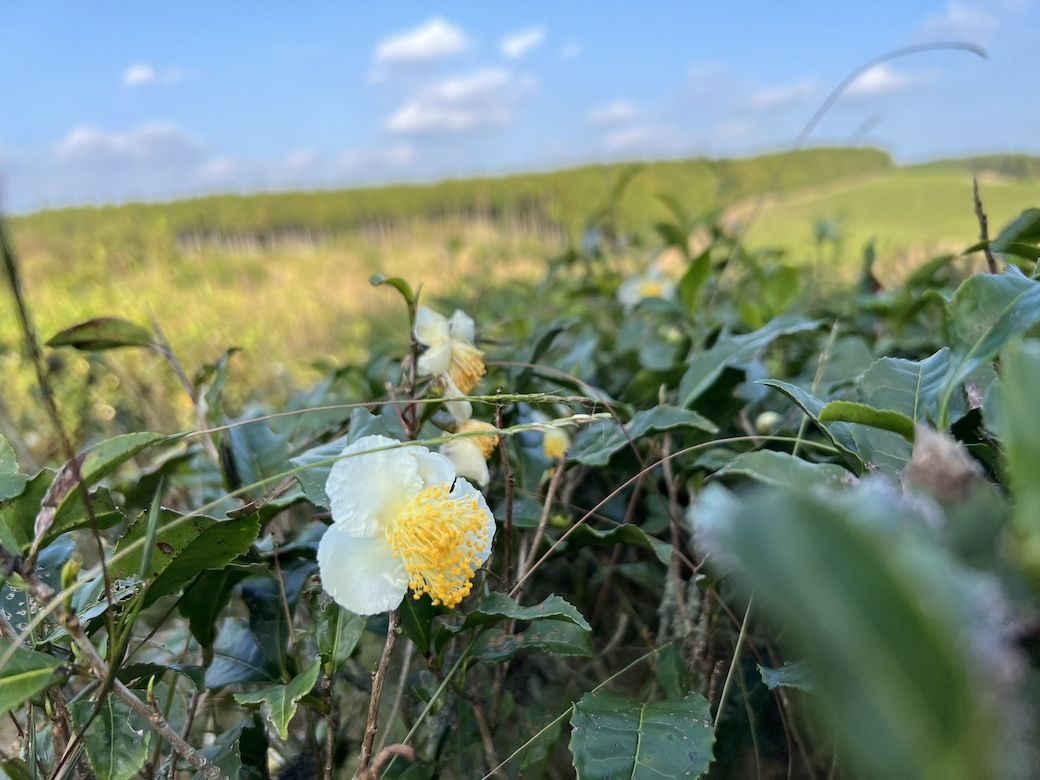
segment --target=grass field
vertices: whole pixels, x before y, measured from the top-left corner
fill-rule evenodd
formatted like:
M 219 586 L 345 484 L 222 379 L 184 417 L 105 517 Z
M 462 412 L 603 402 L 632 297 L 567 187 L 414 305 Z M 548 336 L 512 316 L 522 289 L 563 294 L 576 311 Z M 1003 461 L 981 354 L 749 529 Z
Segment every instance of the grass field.
M 971 173 L 959 172 L 924 167 L 894 170 L 854 182 L 827 185 L 775 199 L 767 203 L 749 230 L 747 239 L 750 246 L 764 245 L 785 247 L 793 259 L 815 259 L 816 228 L 822 220 L 830 220 L 837 229 L 839 252 L 831 245 L 823 252 L 827 260 L 844 264 L 860 259 L 865 244 L 874 241 L 881 266 L 899 270 L 937 253 L 958 252 L 977 241 L 978 225 L 973 209 Z M 993 236 L 1024 208 L 1040 203 L 1040 177 L 1021 180 L 991 175 L 983 177 L 979 186 Z M 750 209 L 745 205 L 734 218 L 744 219 Z

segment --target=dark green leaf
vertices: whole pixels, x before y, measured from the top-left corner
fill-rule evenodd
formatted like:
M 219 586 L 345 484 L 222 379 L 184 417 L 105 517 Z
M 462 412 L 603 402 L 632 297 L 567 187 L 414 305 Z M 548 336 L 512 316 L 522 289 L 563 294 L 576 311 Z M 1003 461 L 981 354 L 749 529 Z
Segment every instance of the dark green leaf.
M 558 620 L 535 620 L 521 633 L 511 634 L 501 629 L 491 628 L 481 634 L 474 645 L 473 656 L 487 663 L 499 663 L 511 659 L 521 652 L 543 652 L 555 655 L 588 657 L 593 654 L 589 642 L 589 631 L 573 624 Z
M 87 755 L 92 769 L 98 780 L 131 780 L 140 771 L 148 757 L 152 732 L 146 728 L 136 729 L 131 723 L 131 711 L 125 703 L 112 695 L 106 695 L 97 716 L 86 731 L 84 737 Z M 81 728 L 96 706 L 96 702 L 82 699 L 71 704 L 71 711 L 75 722 Z
M 670 560 L 672 551 L 672 545 L 650 536 L 639 526 L 632 524 L 623 524 L 607 530 L 596 530 L 585 524 L 576 529 L 568 538 L 567 542 L 568 548 L 595 547 L 612 546 L 616 544 L 631 544 L 652 551 L 660 562 L 667 565 Z
M 145 578 L 149 583 L 148 601 L 174 592 L 201 572 L 208 569 L 218 569 L 248 551 L 261 529 L 256 514 L 238 519 L 221 521 L 201 516 L 185 516 L 163 509 L 152 553 L 151 567 Z M 146 519 L 142 516 L 130 528 L 117 544 L 116 555 L 124 554 L 109 566 L 109 575 L 113 578 L 130 577 L 139 573 L 144 555 L 144 543 L 130 550 L 131 545 L 145 541 Z
M 19 646 L 15 650 L 11 657 L 0 671 L 0 712 L 5 713 L 19 707 L 28 699 L 50 686 L 55 678 L 60 662 L 57 658 Z M 6 653 L 10 647 L 10 642 L 0 639 L 0 654 Z
M 578 609 L 559 596 L 551 595 L 538 605 L 523 607 L 505 593 L 492 593 L 485 597 L 466 618 L 463 628 L 497 622 L 504 619 L 528 621 L 547 619 L 567 621 L 588 631 L 592 629 Z
M 251 693 L 234 695 L 235 700 L 240 704 L 263 703 L 268 718 L 275 727 L 282 740 L 288 739 L 288 726 L 297 709 L 299 700 L 313 689 L 317 682 L 321 667 L 321 661 L 316 661 L 288 684 L 274 686 Z
M 708 702 L 697 693 L 680 700 L 667 700 L 647 704 L 605 691 L 586 694 L 575 704 L 571 718 L 572 730 L 570 744 L 575 769 L 581 780 L 615 780 L 620 777 L 635 780 L 661 780 L 665 778 L 695 778 L 704 774 L 712 763 L 714 738 Z
M 568 453 L 568 459 L 588 465 L 605 465 L 613 454 L 649 433 L 686 428 L 691 428 L 712 434 L 717 433 L 719 429 L 712 422 L 694 411 L 663 404 L 636 413 L 630 422 L 622 428 L 614 421 L 605 420 L 591 425 L 581 431 Z
M 761 450 L 747 453 L 741 453 L 715 472 L 715 476 L 744 476 L 766 484 L 785 486 L 811 487 L 815 485 L 825 485 L 836 488 L 855 482 L 855 477 L 846 469 L 835 464 L 813 463 L 784 452 Z
M 912 444 L 914 439 L 914 424 L 912 419 L 900 412 L 878 409 L 863 403 L 844 401 L 831 401 L 826 404 L 819 414 L 820 422 L 848 422 L 867 426 L 896 433 Z
M 77 349 L 87 351 L 99 351 L 123 347 L 154 347 L 154 341 L 151 333 L 143 327 L 119 318 L 106 317 L 93 319 L 68 328 L 55 335 L 47 342 L 47 346 L 54 347 L 70 346 Z
M 14 450 L 6 439 L 0 434 L 0 502 L 8 500 L 21 494 L 28 479 L 26 475 L 20 473 Z
M 418 649 L 425 654 L 429 651 L 433 637 L 433 630 L 432 623 L 434 618 L 445 611 L 442 607 L 434 606 L 429 596 L 425 593 L 417 600 L 410 594 L 405 597 L 401 605 L 400 610 L 402 629 L 407 637 L 413 641 Z
M 826 403 L 808 392 L 792 384 L 776 380 L 761 380 L 757 383 L 774 388 L 782 393 L 798 406 L 843 455 L 847 463 L 852 467 L 856 474 L 862 474 L 864 470 L 864 463 L 859 453 L 857 444 L 850 425 L 842 422 L 825 423 L 820 420 L 819 416 Z
M 330 602 L 322 608 L 316 604 L 312 612 L 314 617 L 316 641 L 321 658 L 330 668 L 332 674 L 351 656 L 366 627 L 368 621 L 366 617 L 357 615 L 343 608 L 334 602 Z
M 776 318 L 760 329 L 753 332 L 736 336 L 722 334 L 710 349 L 693 356 L 686 372 L 681 380 L 678 393 L 680 407 L 689 407 L 712 385 L 726 367 L 748 360 L 778 337 L 814 329 L 819 326 L 819 322 L 806 320 L 799 317 L 785 315 Z
M 1040 209 L 1030 208 L 1025 210 L 1015 219 L 1001 230 L 991 243 L 991 248 L 994 252 L 1007 253 L 1011 244 L 1030 244 L 1035 245 L 1040 239 Z M 1038 249 L 1033 246 L 1034 260 Z
M 1004 444 L 1009 474 L 1015 501 L 1014 519 L 1019 531 L 1029 541 L 1028 558 L 1033 566 L 1040 566 L 1040 481 L 1037 477 L 1037 468 L 1040 463 L 1040 419 L 1038 415 L 1037 398 L 1040 391 L 1040 342 L 1030 341 L 1023 343 L 1007 356 L 1000 388 L 1001 419 L 1007 421 L 1003 426 Z

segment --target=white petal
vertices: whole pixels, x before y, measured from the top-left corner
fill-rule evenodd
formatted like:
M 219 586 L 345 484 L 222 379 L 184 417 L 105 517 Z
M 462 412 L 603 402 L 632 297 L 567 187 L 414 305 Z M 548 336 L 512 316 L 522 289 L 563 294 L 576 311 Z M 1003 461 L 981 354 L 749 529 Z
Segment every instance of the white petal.
M 417 367 L 420 376 L 437 376 L 446 374 L 451 366 L 452 349 L 450 341 L 446 340 L 427 348 L 418 358 Z
M 402 563 L 393 557 L 389 546 L 382 535 L 364 538 L 347 535 L 340 526 L 334 524 L 328 528 L 320 541 L 317 556 L 323 587 L 338 604 L 358 615 L 371 615 L 389 611 L 399 606 L 406 593 L 409 580 Z
M 342 454 L 350 457 L 340 458 L 332 467 L 326 485 L 333 522 L 340 526 L 342 532 L 351 536 L 372 536 L 379 532 L 383 523 L 393 518 L 397 512 L 424 486 L 414 447 L 403 447 L 375 452 L 365 451 L 400 444 L 395 440 L 381 435 L 372 435 L 361 438 L 344 448 Z
M 643 281 L 641 277 L 630 277 L 622 282 L 618 290 L 617 297 L 620 303 L 627 307 L 635 306 L 641 299 L 639 287 Z
M 466 498 L 473 497 L 486 517 L 487 541 L 485 548 L 481 554 L 480 559 L 481 563 L 485 562 L 491 554 L 493 541 L 497 528 L 494 516 L 488 506 L 482 493 L 465 479 L 461 478 L 456 480 L 455 484 L 450 494 L 452 498 Z
M 676 295 L 676 284 L 669 279 L 663 278 L 659 280 L 661 287 L 661 292 L 659 297 L 665 300 L 674 300 Z
M 422 305 L 417 311 L 414 329 L 416 339 L 425 346 L 432 346 L 448 340 L 450 331 L 448 320 L 442 315 Z
M 460 400 L 464 396 L 448 375 L 445 374 L 442 378 L 445 384 L 445 396 L 446 400 L 445 405 L 448 412 L 457 422 L 462 423 L 468 420 L 472 417 L 472 404 L 467 400 Z
M 415 447 L 415 457 L 424 487 L 440 484 L 451 484 L 456 478 L 457 474 L 455 465 L 449 458 L 442 454 L 430 451 L 423 447 Z
M 449 322 L 449 330 L 450 338 L 454 340 L 460 340 L 470 344 L 475 344 L 475 322 L 471 317 L 461 310 L 456 310 L 453 314 Z
M 459 439 L 446 442 L 440 448 L 441 453 L 453 463 L 458 475 L 474 481 L 481 487 L 486 487 L 489 482 L 490 476 L 487 463 L 480 449 L 473 441 L 465 439 Z

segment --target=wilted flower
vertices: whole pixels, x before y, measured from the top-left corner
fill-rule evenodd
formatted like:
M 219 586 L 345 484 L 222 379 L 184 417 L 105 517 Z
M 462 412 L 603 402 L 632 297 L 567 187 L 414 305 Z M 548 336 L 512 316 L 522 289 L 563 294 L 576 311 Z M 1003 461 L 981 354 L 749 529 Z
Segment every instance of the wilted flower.
M 553 425 L 549 417 L 540 411 L 535 411 L 531 416 L 538 429 L 543 433 L 543 453 L 548 460 L 559 461 L 563 458 L 571 443 L 570 437 L 566 431 L 558 425 Z M 575 415 L 571 418 L 577 423 L 584 422 L 584 419 L 575 419 L 589 417 L 586 415 Z
M 419 307 L 414 328 L 416 340 L 427 349 L 418 359 L 417 368 L 421 376 L 444 377 L 448 396 L 470 394 L 486 371 L 482 351 L 475 346 L 475 325 L 473 319 L 460 310 L 456 310 L 450 320 L 426 307 Z
M 440 452 L 453 463 L 459 475 L 473 480 L 482 488 L 487 486 L 490 476 L 487 461 L 497 444 L 497 428 L 486 422 L 475 420 L 465 420 L 456 427 L 457 433 L 468 434 L 487 432 L 483 435 L 475 435 L 450 440 L 441 445 Z
M 474 573 L 489 557 L 496 524 L 482 494 L 462 477 L 448 458 L 421 446 L 393 447 L 401 442 L 374 434 L 348 445 L 332 468 L 326 486 L 333 522 L 320 541 L 318 559 L 323 586 L 336 602 L 358 615 L 376 614 L 397 608 L 410 588 L 416 598 L 427 592 L 434 603 L 454 607 L 469 594 Z
M 623 281 L 619 287 L 617 295 L 619 301 L 626 307 L 633 307 L 641 301 L 648 298 L 661 298 L 669 301 L 674 298 L 676 290 L 674 282 L 656 269 L 651 269 L 645 273 L 629 277 Z

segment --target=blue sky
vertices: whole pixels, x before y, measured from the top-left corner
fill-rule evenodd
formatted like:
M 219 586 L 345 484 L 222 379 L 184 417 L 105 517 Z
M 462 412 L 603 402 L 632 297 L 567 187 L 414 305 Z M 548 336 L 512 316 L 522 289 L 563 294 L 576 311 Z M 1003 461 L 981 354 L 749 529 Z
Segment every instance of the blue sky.
M 875 0 L 871 2 L 622 2 L 618 0 L 434 5 L 426 2 L 269 4 L 251 2 L 89 3 L 43 1 L 6 4 L 0 14 L 0 170 L 5 208 L 20 210 L 59 204 L 177 196 L 213 191 L 344 185 L 557 167 L 593 160 L 750 153 L 787 146 L 828 91 L 858 64 L 895 46 L 953 39 L 980 44 L 990 52 L 986 61 L 961 52 L 935 52 L 902 59 L 868 73 L 852 87 L 816 131 L 812 143 L 876 143 L 905 161 L 975 151 L 1040 151 L 1040 105 L 1036 99 L 1040 37 L 1040 7 L 1031 0 Z

